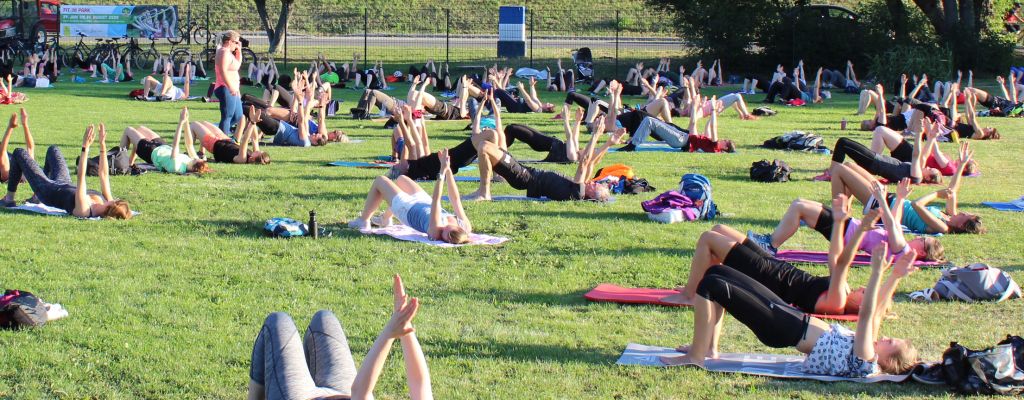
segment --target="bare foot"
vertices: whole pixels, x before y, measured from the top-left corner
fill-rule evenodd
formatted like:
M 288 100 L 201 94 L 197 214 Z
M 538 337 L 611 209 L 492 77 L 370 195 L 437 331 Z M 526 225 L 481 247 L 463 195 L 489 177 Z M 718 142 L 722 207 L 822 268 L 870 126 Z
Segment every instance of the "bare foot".
M 693 306 L 694 298 L 683 293 L 679 293 L 679 294 L 667 296 L 658 300 L 661 302 L 669 304 L 687 306 Z
M 360 218 L 357 218 L 349 221 L 347 225 L 351 228 L 361 230 L 368 230 L 371 228 L 370 221 L 364 220 Z
M 482 195 L 478 190 L 474 192 L 469 194 L 461 197 L 462 199 L 472 201 L 491 201 L 492 199 L 488 193 L 486 196 Z
M 669 366 L 694 365 L 703 368 L 704 366 L 704 361 L 702 360 L 699 361 L 693 360 L 687 355 L 681 355 L 679 356 L 663 357 L 659 357 L 659 361 L 661 361 L 664 365 Z
M 743 116 L 740 118 L 743 120 L 751 120 L 749 121 L 759 120 L 759 117 L 751 114 L 747 114 L 749 115 Z
M 681 345 L 675 348 L 675 350 L 681 353 L 689 353 L 692 346 L 690 343 L 686 345 Z M 710 349 L 706 356 L 707 359 L 719 359 L 719 352 L 715 349 Z

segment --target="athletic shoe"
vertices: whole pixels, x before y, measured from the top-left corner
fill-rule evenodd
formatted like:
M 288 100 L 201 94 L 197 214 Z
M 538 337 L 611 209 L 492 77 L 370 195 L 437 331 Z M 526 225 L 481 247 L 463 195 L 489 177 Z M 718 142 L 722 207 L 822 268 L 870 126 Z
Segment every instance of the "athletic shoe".
M 749 229 L 746 236 L 764 250 L 774 256 L 776 255 L 778 250 L 771 243 L 771 236 L 767 234 L 760 234 L 756 233 Z
M 631 143 L 629 143 L 624 146 L 616 150 L 618 152 L 631 152 L 636 150 L 636 146 Z
M 0 200 L 0 206 L 7 208 L 10 208 L 17 207 L 17 203 L 13 201 L 10 201 Z

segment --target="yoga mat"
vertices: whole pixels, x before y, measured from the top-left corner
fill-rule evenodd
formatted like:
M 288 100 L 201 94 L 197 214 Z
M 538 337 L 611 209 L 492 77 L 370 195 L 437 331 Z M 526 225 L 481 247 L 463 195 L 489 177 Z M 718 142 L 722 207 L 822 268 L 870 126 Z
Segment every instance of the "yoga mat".
M 1020 197 L 1022 198 L 1009 202 L 982 202 L 983 205 L 993 208 L 1000 211 L 1005 211 L 1024 212 L 1024 196 Z
M 54 207 L 39 203 L 29 203 L 27 202 L 23 204 L 15 207 L 4 208 L 7 210 L 14 210 L 52 216 L 58 216 L 62 217 L 71 215 L 60 208 Z M 101 220 L 101 217 L 84 218 L 74 217 L 78 219 L 89 220 Z M 133 217 L 141 214 L 139 211 L 132 211 Z
M 455 176 L 454 178 L 456 182 L 480 182 L 480 180 L 479 176 Z M 417 180 L 417 182 L 432 182 L 435 180 Z
M 636 147 L 634 152 L 682 152 L 681 149 L 674 148 L 667 145 L 650 145 L 646 143 Z M 608 152 L 619 152 L 618 149 L 613 148 L 608 150 Z
M 788 379 L 801 379 L 828 382 L 837 382 L 842 381 L 862 383 L 897 382 L 903 382 L 910 378 L 912 374 L 900 375 L 878 374 L 863 378 L 851 378 L 823 375 L 810 374 L 803 372 L 802 365 L 805 357 L 788 355 L 763 354 L 722 353 L 718 359 L 705 361 L 705 370 L 716 372 L 733 373 Z M 620 365 L 655 366 L 662 367 L 666 366 L 658 359 L 663 356 L 678 356 L 684 354 L 670 348 L 629 343 L 616 363 Z
M 525 196 L 509 195 L 502 196 L 492 196 L 491 201 L 516 201 L 539 202 L 546 202 L 551 200 L 545 197 L 541 198 L 533 198 Z M 443 196 L 442 200 L 446 201 L 450 201 L 448 196 Z M 479 178 L 476 180 L 479 181 Z
M 509 238 L 498 237 L 474 233 L 469 234 L 469 243 L 457 245 L 445 242 L 432 240 L 425 234 L 405 225 L 396 224 L 383 228 L 374 228 L 367 230 L 360 230 L 361 233 L 365 234 L 386 235 L 402 241 L 406 241 L 417 242 L 433 246 L 445 248 L 465 246 L 468 245 L 498 245 L 506 242 Z
M 783 261 L 804 263 L 821 264 L 828 264 L 828 252 L 793 250 L 781 250 L 777 253 L 776 258 Z M 870 265 L 870 255 L 866 254 L 857 254 L 851 264 L 860 266 Z M 915 265 L 921 267 L 936 267 L 944 264 L 936 261 L 916 260 Z
M 278 145 L 272 142 L 260 142 L 260 146 L 269 147 L 304 147 L 302 146 Z M 360 139 L 350 139 L 350 141 L 345 143 L 337 142 L 329 142 L 328 145 L 339 144 L 355 144 L 362 143 L 365 141 Z M 317 146 L 309 146 L 312 147 L 319 147 Z
M 585 299 L 596 302 L 608 302 L 624 304 L 644 304 L 676 307 L 691 306 L 666 303 L 661 301 L 662 298 L 671 295 L 679 294 L 679 292 L 671 289 L 637 288 L 626 288 L 611 284 L 604 283 L 599 285 L 584 295 Z M 859 315 L 832 315 L 810 314 L 810 315 L 821 319 L 825 319 L 843 321 L 856 321 Z
M 334 161 L 326 164 L 327 166 L 342 167 L 366 168 L 387 169 L 391 168 L 395 163 L 381 162 L 374 162 L 352 161 Z

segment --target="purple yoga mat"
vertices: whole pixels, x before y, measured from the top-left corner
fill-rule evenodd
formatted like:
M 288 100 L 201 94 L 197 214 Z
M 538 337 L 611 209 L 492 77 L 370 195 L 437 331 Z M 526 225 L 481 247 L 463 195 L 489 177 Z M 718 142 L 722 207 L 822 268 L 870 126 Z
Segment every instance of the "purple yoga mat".
M 792 250 L 780 250 L 775 257 L 782 261 L 821 264 L 828 264 L 828 254 L 825 252 L 810 251 Z M 870 265 L 870 255 L 864 254 L 857 254 L 853 260 L 852 265 Z M 943 263 L 933 261 L 916 260 L 915 265 L 921 267 L 932 267 L 939 266 Z

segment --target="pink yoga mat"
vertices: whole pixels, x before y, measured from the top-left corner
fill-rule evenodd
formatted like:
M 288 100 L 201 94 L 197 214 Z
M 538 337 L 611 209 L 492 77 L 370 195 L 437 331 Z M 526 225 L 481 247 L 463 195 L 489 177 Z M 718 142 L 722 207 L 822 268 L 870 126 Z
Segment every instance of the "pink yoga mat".
M 611 284 L 604 283 L 599 285 L 595 288 L 584 295 L 587 300 L 598 302 L 610 302 L 624 304 L 645 304 L 667 306 L 679 306 L 681 305 L 665 303 L 659 299 L 679 293 L 678 291 L 667 289 L 643 288 L 626 288 Z M 822 319 L 826 319 L 844 321 L 858 321 L 858 315 L 830 315 L 810 314 L 813 316 Z
M 780 250 L 776 256 L 777 259 L 789 262 L 824 264 L 828 263 L 827 252 L 791 250 Z M 866 254 L 857 254 L 853 260 L 852 265 L 870 265 L 870 255 Z M 915 265 L 919 267 L 934 267 L 942 265 L 940 262 L 932 261 L 916 260 Z

